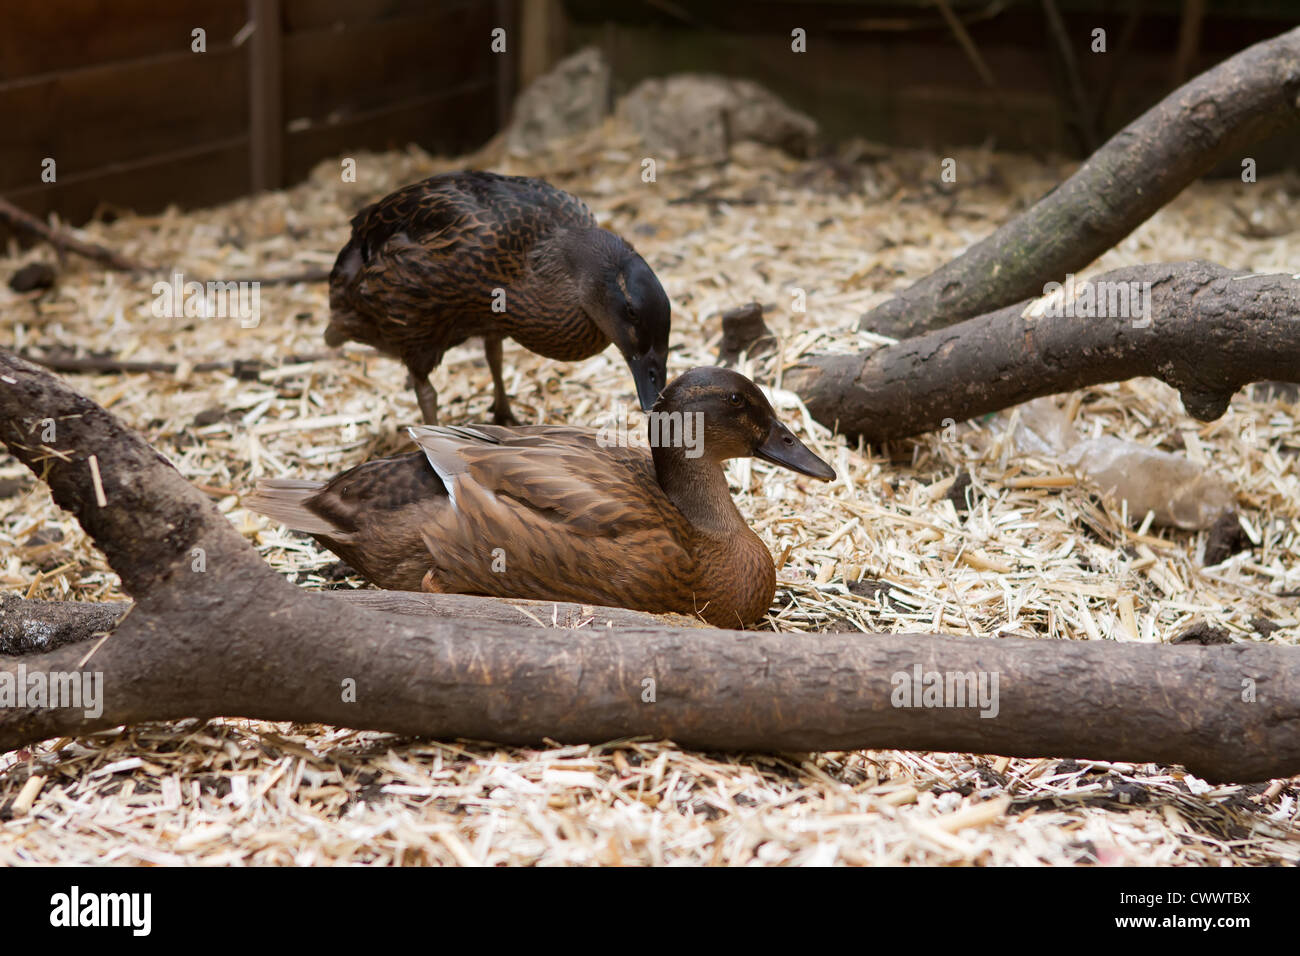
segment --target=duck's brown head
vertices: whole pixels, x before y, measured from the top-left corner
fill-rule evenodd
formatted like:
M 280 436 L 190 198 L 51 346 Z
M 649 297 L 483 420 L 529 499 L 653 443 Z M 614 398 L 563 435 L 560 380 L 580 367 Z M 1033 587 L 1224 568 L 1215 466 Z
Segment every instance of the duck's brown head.
M 675 436 L 699 435 L 698 451 L 687 445 L 686 457 L 702 457 L 719 462 L 732 458 L 757 457 L 799 473 L 823 480 L 835 479 L 834 469 L 812 452 L 781 423 L 768 400 L 751 380 L 733 370 L 717 367 L 698 367 L 683 374 L 670 383 L 654 406 L 651 422 L 651 445 L 674 441 Z M 699 431 L 694 430 L 692 422 L 701 422 Z M 684 418 L 676 419 L 672 413 L 680 413 Z M 684 420 L 686 415 L 692 415 L 691 423 Z
M 605 230 L 591 230 L 596 246 L 592 272 L 582 284 L 584 311 L 622 353 L 634 379 L 639 403 L 644 411 L 650 411 L 666 383 L 666 364 L 671 315 L 669 300 L 659 280 L 644 259 L 622 240 Z

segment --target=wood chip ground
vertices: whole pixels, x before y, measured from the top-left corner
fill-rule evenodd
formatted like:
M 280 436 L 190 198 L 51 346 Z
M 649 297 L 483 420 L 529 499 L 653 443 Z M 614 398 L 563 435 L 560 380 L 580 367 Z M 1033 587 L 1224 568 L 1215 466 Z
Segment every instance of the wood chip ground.
M 657 159 L 655 183 L 642 182 L 642 150 L 614 122 L 528 158 L 497 157 L 497 170 L 540 175 L 585 197 L 604 223 L 628 236 L 661 276 L 675 306 L 670 374 L 714 361 L 723 310 L 758 300 L 780 348 L 740 367 L 769 387 L 781 416 L 840 473 L 830 486 L 749 461 L 730 467 L 736 502 L 778 559 L 779 596 L 767 626 L 783 632 L 920 630 L 1057 640 L 1171 641 L 1194 624 L 1222 628 L 1233 641 L 1300 642 L 1300 406 L 1294 389 L 1242 391 L 1222 420 L 1203 425 L 1185 416 L 1174 391 L 1151 379 L 1104 386 L 1057 398 L 1085 435 L 1114 434 L 1187 455 L 1232 482 L 1246 549 L 1207 569 L 1200 562 L 1208 533 L 1156 529 L 1063 472 L 1058 463 L 1019 454 L 991 419 L 879 448 L 850 447 L 811 420 L 796 396 L 781 389 L 783 371 L 807 352 L 862 349 L 881 340 L 853 329 L 864 311 L 944 262 L 1050 190 L 1072 167 L 979 151 L 957 152 L 958 183 L 939 183 L 940 156 L 859 146 L 807 162 L 741 143 L 723 165 Z M 1300 862 L 1300 779 L 1215 788 L 1174 767 L 885 751 L 745 757 L 696 753 L 649 741 L 531 750 L 230 719 L 142 726 L 0 755 L 0 863 L 243 864 L 1259 864 Z M 324 283 L 263 287 L 257 328 L 226 318 L 155 319 L 153 282 L 68 260 L 52 291 L 0 292 L 0 342 L 179 363 L 177 373 L 70 377 L 76 386 L 138 429 L 202 489 L 273 566 L 306 587 L 355 586 L 327 551 L 240 508 L 240 497 L 260 476 L 322 477 L 406 445 L 400 429 L 419 417 L 400 364 L 353 345 L 331 356 L 319 337 L 329 311 Z M 323 163 L 305 184 L 214 208 L 89 224 L 83 233 L 123 254 L 196 279 L 266 277 L 330 265 L 357 208 L 400 185 L 465 163 L 412 151 L 357 156 L 357 182 L 342 182 L 338 162 Z M 1294 272 L 1300 259 L 1300 178 L 1284 175 L 1196 185 L 1090 268 L 1201 257 L 1242 269 Z M 75 523 L 13 459 L 0 457 L 0 586 L 32 597 L 88 601 L 121 598 L 117 579 Z M 581 363 L 555 363 L 506 345 L 507 380 L 519 415 L 533 421 L 603 424 L 634 403 L 629 373 L 613 350 Z M 492 384 L 477 344 L 454 350 L 434 378 L 448 422 L 486 417 Z M 239 359 L 266 362 L 261 373 L 192 372 L 198 362 Z M 0 277 L 53 252 L 9 246 Z M 961 497 L 948 492 L 967 472 L 971 483 Z

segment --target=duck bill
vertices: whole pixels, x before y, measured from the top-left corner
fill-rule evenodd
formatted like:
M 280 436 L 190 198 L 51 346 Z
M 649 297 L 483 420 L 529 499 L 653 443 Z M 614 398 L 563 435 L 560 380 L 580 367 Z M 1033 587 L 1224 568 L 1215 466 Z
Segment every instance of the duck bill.
M 767 437 L 754 453 L 756 457 L 804 475 L 823 480 L 831 480 L 835 478 L 835 473 L 832 467 L 817 456 L 802 443 L 782 423 L 774 421 Z
M 625 359 L 634 379 L 639 403 L 643 411 L 650 411 L 654 406 L 666 382 L 666 357 L 657 351 L 651 351 L 641 355 L 625 355 Z

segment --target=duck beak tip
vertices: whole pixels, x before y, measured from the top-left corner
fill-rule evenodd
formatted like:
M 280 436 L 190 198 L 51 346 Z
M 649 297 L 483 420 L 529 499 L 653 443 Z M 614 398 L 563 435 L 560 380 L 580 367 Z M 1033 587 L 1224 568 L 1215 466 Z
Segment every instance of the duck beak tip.
M 624 356 L 634 380 L 638 401 L 642 410 L 648 412 L 653 409 L 666 382 L 666 360 L 656 352 L 649 352 L 639 356 Z
M 825 481 L 835 480 L 836 474 L 834 469 L 810 450 L 785 427 L 778 422 L 774 422 L 767 438 L 754 453 L 757 457 L 803 475 Z

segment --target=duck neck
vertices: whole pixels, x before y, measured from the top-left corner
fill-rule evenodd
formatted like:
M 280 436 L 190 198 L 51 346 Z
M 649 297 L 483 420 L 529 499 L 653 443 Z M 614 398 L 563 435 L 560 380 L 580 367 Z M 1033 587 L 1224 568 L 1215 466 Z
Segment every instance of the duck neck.
M 652 451 L 658 481 L 668 498 L 696 529 L 713 537 L 723 538 L 751 531 L 733 501 L 721 463 L 705 456 L 688 457 L 684 447 L 668 447 L 655 445 Z

